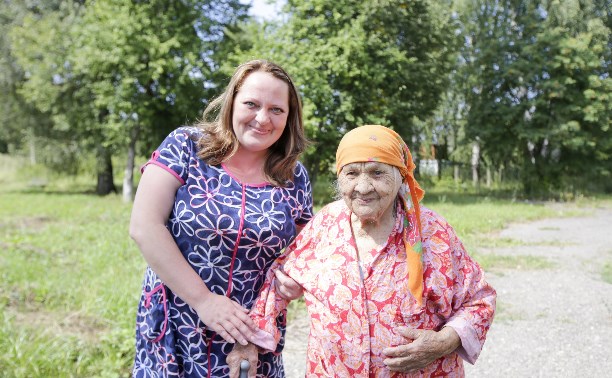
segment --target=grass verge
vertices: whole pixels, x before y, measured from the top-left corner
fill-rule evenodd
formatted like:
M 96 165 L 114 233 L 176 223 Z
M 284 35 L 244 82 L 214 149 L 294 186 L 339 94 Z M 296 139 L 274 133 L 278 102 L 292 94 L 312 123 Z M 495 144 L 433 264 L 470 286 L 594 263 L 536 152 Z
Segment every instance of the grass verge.
M 12 160 L 0 160 L 4 168 L 0 167 L 0 323 L 0 377 L 129 377 L 134 351 L 135 313 L 145 263 L 136 247 L 129 239 L 127 232 L 131 206 L 122 202 L 119 196 L 100 197 L 83 193 L 86 180 L 65 178 L 55 181 L 41 172 L 19 175 L 13 172 Z M 425 199 L 424 204 L 442 214 L 453 226 L 468 249 L 485 269 L 541 269 L 549 267 L 548 263 L 532 256 L 499 256 L 479 254 L 480 248 L 516 243 L 509 240 L 493 240 L 490 235 L 508 223 L 571 214 L 540 203 L 522 202 L 488 196 L 437 194 L 432 190 Z M 45 188 L 32 188 L 28 183 L 36 176 L 51 180 Z M 612 264 L 606 264 L 601 275 L 612 284 Z M 294 301 L 289 314 L 300 310 L 300 301 Z M 581 211 L 579 203 L 573 211 Z M 601 202 L 589 202 L 589 207 Z

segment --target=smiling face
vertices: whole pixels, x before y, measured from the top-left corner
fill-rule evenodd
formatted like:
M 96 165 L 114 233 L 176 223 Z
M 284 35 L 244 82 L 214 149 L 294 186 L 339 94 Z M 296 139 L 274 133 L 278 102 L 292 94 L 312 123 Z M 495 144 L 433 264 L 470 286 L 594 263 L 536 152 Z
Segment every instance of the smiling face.
M 265 151 L 280 138 L 286 126 L 289 113 L 289 89 L 288 84 L 269 73 L 258 71 L 249 74 L 244 80 L 234 99 L 232 119 L 232 126 L 235 134 L 240 144 L 240 149 L 255 152 Z
M 361 162 L 346 164 L 341 170 L 338 176 L 338 187 L 341 195 L 350 210 L 359 218 L 362 223 L 378 222 L 385 216 L 393 216 L 393 205 L 396 198 L 402 182 L 401 176 L 398 169 L 388 164 L 376 162 Z

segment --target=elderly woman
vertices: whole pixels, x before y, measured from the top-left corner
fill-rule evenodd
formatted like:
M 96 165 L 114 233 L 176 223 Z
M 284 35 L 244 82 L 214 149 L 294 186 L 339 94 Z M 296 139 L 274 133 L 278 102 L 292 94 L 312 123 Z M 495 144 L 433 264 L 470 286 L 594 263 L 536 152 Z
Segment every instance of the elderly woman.
M 250 314 L 260 328 L 247 346 L 236 345 L 228 357 L 232 377 L 236 377 L 241 358 L 257 363 L 257 351 L 274 351 L 280 338 L 276 322 L 277 315 L 286 308 L 288 302 L 276 292 L 274 270 L 281 269 L 303 287 L 310 323 L 306 369 L 308 377 L 374 377 L 464 376 L 463 359 L 474 364 L 482 348 L 495 311 L 496 292 L 484 279 L 483 271 L 467 253 L 451 226 L 439 215 L 419 204 L 424 194 L 413 176 L 414 165 L 409 149 L 398 134 L 384 126 L 366 125 L 348 132 L 340 142 L 337 152 L 338 191 L 342 199 L 332 203 L 320 210 L 268 272 L 266 282 Z M 252 368 L 249 377 L 255 376 Z

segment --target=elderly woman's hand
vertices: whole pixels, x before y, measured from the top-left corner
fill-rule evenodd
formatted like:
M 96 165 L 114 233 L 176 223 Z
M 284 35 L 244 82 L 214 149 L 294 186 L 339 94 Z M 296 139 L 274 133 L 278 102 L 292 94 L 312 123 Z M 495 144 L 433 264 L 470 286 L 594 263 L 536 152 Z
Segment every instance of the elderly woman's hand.
M 279 269 L 276 269 L 274 272 L 276 278 L 274 281 L 275 288 L 278 295 L 283 299 L 290 301 L 298 298 L 303 295 L 303 288 L 294 280 Z
M 409 372 L 425 368 L 427 366 L 437 359 L 452 352 L 461 345 L 461 341 L 455 330 L 450 327 L 446 327 L 438 332 L 430 330 L 413 329 L 405 327 L 398 327 L 396 331 L 408 339 L 406 344 L 395 347 L 384 348 L 383 352 L 388 358 L 383 361 L 391 371 L 404 372 Z
M 258 350 L 256 345 L 250 343 L 246 345 L 234 344 L 232 351 L 227 355 L 226 361 L 230 369 L 229 374 L 229 378 L 239 378 L 240 372 L 240 366 L 242 361 L 245 360 L 249 361 L 250 366 L 249 368 L 248 377 L 252 378 L 256 377 L 258 360 Z

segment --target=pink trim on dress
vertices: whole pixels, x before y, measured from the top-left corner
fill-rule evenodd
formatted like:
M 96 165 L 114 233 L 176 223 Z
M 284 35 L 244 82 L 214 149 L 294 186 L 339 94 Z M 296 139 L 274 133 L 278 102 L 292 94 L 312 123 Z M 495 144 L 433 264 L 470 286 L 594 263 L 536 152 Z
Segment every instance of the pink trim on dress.
M 246 189 L 245 185 L 242 185 L 241 213 L 240 223 L 238 231 L 234 249 L 232 253 L 232 259 L 230 264 L 228 280 L 228 287 L 227 291 L 226 296 L 229 297 L 233 288 L 233 284 L 232 282 L 234 265 L 236 258 L 242 232 L 243 232 L 245 211 L 246 209 Z
M 165 288 L 163 284 L 160 284 L 155 287 L 149 292 L 145 294 L 145 300 L 144 307 L 147 308 L 150 306 L 151 296 L 156 292 L 161 290 L 162 297 L 164 310 L 164 318 L 163 327 L 159 336 L 152 341 L 152 343 L 159 342 L 166 332 L 168 320 L 168 314 L 166 298 L 166 293 Z
M 181 185 L 185 185 L 185 180 L 181 177 L 174 171 L 167 166 L 162 163 L 161 163 L 156 160 L 159 156 L 159 152 L 158 151 L 154 151 L 152 155 L 150 160 L 145 163 L 141 168 L 141 173 L 145 171 L 144 170 L 149 164 L 153 164 L 165 170 L 174 176 L 181 184 Z
M 144 164 L 143 164 L 140 169 L 141 175 L 144 171 L 144 170 L 149 163 L 154 160 L 157 160 L 157 158 L 160 154 L 159 151 L 155 150 L 152 154 L 150 159 Z

